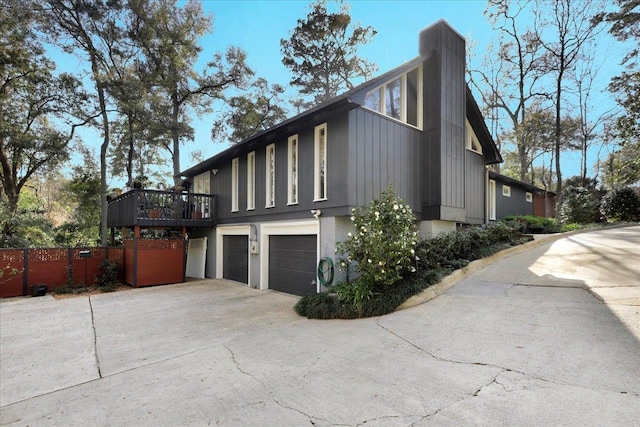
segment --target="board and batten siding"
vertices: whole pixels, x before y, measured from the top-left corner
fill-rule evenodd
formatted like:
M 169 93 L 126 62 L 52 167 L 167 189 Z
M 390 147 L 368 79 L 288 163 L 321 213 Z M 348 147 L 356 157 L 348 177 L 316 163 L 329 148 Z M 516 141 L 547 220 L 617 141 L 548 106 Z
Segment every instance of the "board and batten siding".
M 344 114 L 318 124 L 327 123 L 327 200 L 314 202 L 314 135 L 315 125 L 307 127 L 301 131 L 293 132 L 289 135 L 249 147 L 238 154 L 239 164 L 239 189 L 238 212 L 231 212 L 232 203 L 232 174 L 231 159 L 220 164 L 216 175 L 212 175 L 213 184 L 211 188 L 218 201 L 218 222 L 222 224 L 267 220 L 278 220 L 311 218 L 310 209 L 321 209 L 344 208 L 348 203 L 346 182 L 348 178 L 347 154 L 348 146 L 348 116 Z M 298 204 L 288 205 L 288 137 L 298 134 Z M 270 144 L 275 144 L 276 177 L 275 182 L 275 206 L 266 208 L 266 146 Z M 247 211 L 247 154 L 255 150 L 255 208 Z
M 429 56 L 424 65 L 424 133 L 425 155 L 422 161 L 428 164 L 425 185 L 422 194 L 422 202 L 424 219 L 433 219 L 465 222 L 465 126 L 466 104 L 465 61 L 465 40 L 443 22 L 439 22 L 420 33 L 420 53 Z
M 420 203 L 420 183 L 419 172 L 421 131 L 363 108 L 358 108 L 349 112 L 349 138 L 347 175 L 341 183 L 343 188 L 348 188 L 348 203 L 352 206 L 367 204 L 377 197 L 391 185 L 396 193 L 415 211 L 419 211 Z
M 534 215 L 533 202 L 526 202 L 526 190 L 516 185 L 510 184 L 506 184 L 496 179 L 496 219 L 503 219 L 509 215 Z M 511 192 L 511 196 L 509 197 L 503 195 L 502 185 L 510 186 Z
M 484 157 L 472 151 L 466 149 L 465 186 L 465 202 L 466 222 L 473 224 L 480 224 L 484 223 L 485 213 L 485 180 L 486 182 Z

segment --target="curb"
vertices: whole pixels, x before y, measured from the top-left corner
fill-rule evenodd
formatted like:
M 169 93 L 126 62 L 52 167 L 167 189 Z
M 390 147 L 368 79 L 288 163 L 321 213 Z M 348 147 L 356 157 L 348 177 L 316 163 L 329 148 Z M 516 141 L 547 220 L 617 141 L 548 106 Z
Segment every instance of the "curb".
M 627 224 L 607 226 L 584 229 L 550 235 L 516 246 L 502 250 L 488 257 L 476 260 L 446 276 L 439 282 L 429 287 L 420 293 L 411 297 L 394 310 L 398 311 L 426 303 L 444 293 L 449 289 L 463 280 L 473 273 L 497 261 L 555 241 L 578 234 L 588 232 L 637 226 L 639 224 L 634 223 Z

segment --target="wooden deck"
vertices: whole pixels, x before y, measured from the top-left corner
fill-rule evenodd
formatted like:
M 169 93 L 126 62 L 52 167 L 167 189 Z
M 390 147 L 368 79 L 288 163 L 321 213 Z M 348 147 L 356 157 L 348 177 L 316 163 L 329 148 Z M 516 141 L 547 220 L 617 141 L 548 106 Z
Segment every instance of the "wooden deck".
M 207 194 L 192 193 L 175 191 L 167 191 L 140 189 L 134 189 L 109 201 L 107 227 L 129 227 L 138 226 L 146 228 L 157 227 L 213 227 L 216 222 L 215 196 Z

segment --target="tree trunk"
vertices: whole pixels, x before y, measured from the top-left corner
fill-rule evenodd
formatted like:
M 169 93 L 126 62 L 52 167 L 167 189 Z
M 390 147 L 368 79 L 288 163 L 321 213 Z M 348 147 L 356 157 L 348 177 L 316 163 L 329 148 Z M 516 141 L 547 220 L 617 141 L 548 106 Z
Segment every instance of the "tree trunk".
M 173 154 L 172 154 L 174 179 L 174 185 L 179 186 L 181 182 L 180 175 L 180 136 L 178 131 L 179 127 L 179 121 L 180 105 L 177 94 L 177 86 L 172 93 L 172 121 L 173 121 L 171 130 Z

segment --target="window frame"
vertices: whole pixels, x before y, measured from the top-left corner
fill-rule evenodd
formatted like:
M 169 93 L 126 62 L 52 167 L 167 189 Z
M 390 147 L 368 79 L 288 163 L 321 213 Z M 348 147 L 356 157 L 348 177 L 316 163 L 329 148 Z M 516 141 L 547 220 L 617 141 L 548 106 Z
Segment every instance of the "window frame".
M 503 184 L 502 185 L 502 196 L 507 197 L 511 197 L 511 188 L 509 185 Z
M 299 168 L 299 141 L 298 134 L 288 137 L 288 173 L 287 184 L 288 188 L 287 195 L 287 205 L 297 205 L 299 198 L 299 178 L 298 174 Z
M 238 212 L 239 208 L 239 158 L 233 158 L 231 166 L 232 166 L 231 171 L 232 175 L 231 184 L 231 212 Z
M 468 119 L 465 119 L 465 143 L 466 149 L 475 153 L 481 155 L 483 154 L 482 147 Z
M 247 210 L 249 211 L 255 209 L 255 155 L 255 151 L 247 153 Z
M 531 203 L 533 203 L 533 194 L 530 192 L 525 192 L 525 198 L 526 202 Z
M 384 83 L 369 91 L 365 95 L 365 100 L 371 94 L 378 91 L 378 109 L 374 109 L 363 103 L 363 107 L 370 111 L 380 114 L 389 119 L 400 122 L 417 129 L 423 130 L 423 79 L 422 64 L 411 69 L 384 82 Z M 386 110 L 387 86 L 401 78 L 400 97 L 401 95 L 401 113 L 399 119 L 387 114 Z M 416 93 L 417 125 L 412 124 L 407 121 L 408 105 L 408 74 L 417 70 L 417 84 Z
M 265 163 L 266 167 L 265 174 L 265 208 L 271 208 L 275 207 L 275 195 L 276 167 L 275 165 L 276 161 L 275 142 L 267 146 L 265 150 Z M 271 161 L 271 157 L 274 159 Z
M 489 210 L 488 214 L 489 220 L 496 220 L 496 189 L 497 185 L 495 180 L 491 179 L 489 181 Z
M 327 201 L 327 181 L 328 173 L 327 144 L 328 140 L 327 135 L 327 122 L 314 127 L 314 202 Z M 320 138 L 322 132 L 323 130 L 324 142 L 322 152 Z M 321 155 L 324 160 L 323 165 L 321 162 Z M 322 180 L 323 173 L 324 171 L 324 180 Z

